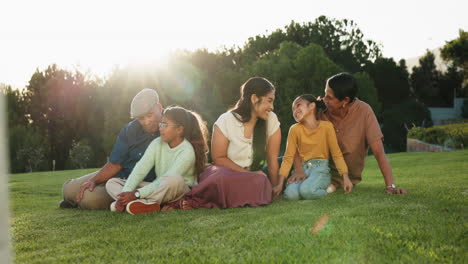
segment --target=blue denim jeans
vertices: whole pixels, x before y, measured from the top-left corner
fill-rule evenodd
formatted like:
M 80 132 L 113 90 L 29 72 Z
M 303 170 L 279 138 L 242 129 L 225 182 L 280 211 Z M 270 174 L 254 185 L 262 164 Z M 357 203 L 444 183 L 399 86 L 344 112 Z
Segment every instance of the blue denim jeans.
M 284 192 L 284 197 L 288 200 L 296 200 L 305 199 L 305 200 L 321 198 L 327 194 L 326 190 L 330 183 L 331 179 L 330 170 L 328 164 L 328 160 L 322 159 L 315 159 L 307 161 L 302 164 L 306 178 L 303 182 L 297 183 L 288 184 Z

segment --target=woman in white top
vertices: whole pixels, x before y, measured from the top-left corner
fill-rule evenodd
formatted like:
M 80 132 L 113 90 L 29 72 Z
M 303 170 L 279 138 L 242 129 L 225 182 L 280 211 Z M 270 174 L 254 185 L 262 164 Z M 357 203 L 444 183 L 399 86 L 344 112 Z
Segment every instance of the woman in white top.
M 201 175 L 199 184 L 196 186 L 179 201 L 166 206 L 163 210 L 178 209 L 187 209 L 203 207 L 210 208 L 230 208 L 248 205 L 255 206 L 269 204 L 272 199 L 272 194 L 276 195 L 281 192 L 281 187 L 278 183 L 278 158 L 281 139 L 280 124 L 276 116 L 273 112 L 273 104 L 275 97 L 275 89 L 272 83 L 265 78 L 253 77 L 246 81 L 241 88 L 241 96 L 234 108 L 221 115 L 214 124 L 211 149 L 211 154 L 214 165 L 208 166 Z M 268 175 L 261 171 L 261 167 L 268 163 Z

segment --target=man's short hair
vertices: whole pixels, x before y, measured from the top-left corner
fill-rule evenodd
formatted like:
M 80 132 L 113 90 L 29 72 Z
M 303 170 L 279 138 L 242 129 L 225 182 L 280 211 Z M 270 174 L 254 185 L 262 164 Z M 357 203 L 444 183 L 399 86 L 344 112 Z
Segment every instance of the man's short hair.
M 142 116 L 148 113 L 153 110 L 156 105 L 159 104 L 159 96 L 157 92 L 155 90 L 147 88 L 143 88 L 138 94 L 136 94 L 131 103 L 131 107 L 130 112 L 131 118 L 137 118 Z

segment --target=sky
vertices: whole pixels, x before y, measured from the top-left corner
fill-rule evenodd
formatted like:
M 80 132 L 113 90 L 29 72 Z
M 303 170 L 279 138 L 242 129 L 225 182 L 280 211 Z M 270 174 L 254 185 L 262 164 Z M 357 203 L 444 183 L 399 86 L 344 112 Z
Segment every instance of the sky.
M 30 1 L 18 0 L 10 1 L 0 0 L 0 82 L 18 88 L 24 88 L 36 69 L 43 70 L 49 65 L 55 63 L 66 69 L 77 68 L 104 77 L 117 65 L 156 63 L 163 61 L 167 54 L 178 49 L 193 50 L 204 48 L 214 51 L 223 47 L 242 46 L 248 38 L 260 34 L 266 34 L 287 25 L 293 20 L 300 23 L 313 21 L 322 14 L 330 18 L 353 20 L 363 32 L 366 39 L 370 39 L 382 45 L 383 55 L 397 60 L 416 57 L 424 54 L 427 49 L 434 49 L 457 37 L 459 29 L 468 30 L 468 1 L 451 0 L 439 1 L 429 0 L 425 1 L 397 0 L 390 1 L 368 0 L 342 1 L 337 0 L 315 1 L 290 0 L 286 1 L 240 0 L 156 1 L 82 0 L 78 1 L 54 0 Z

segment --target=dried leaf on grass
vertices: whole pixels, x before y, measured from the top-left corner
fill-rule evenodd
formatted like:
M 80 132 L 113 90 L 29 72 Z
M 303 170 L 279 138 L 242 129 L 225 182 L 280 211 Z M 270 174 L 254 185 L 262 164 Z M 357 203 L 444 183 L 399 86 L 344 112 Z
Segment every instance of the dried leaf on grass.
M 311 231 L 312 235 L 314 235 L 321 231 L 326 225 L 327 224 L 329 219 L 329 215 L 328 214 L 324 214 L 315 222 L 314 226 L 313 226 Z

